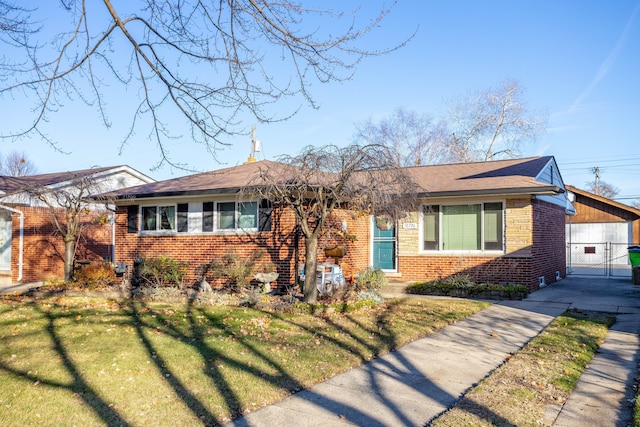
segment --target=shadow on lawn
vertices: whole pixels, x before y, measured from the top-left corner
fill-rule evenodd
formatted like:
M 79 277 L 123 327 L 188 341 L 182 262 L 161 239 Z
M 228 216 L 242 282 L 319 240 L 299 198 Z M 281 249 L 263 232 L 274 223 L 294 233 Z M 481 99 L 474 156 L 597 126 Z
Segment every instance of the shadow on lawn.
M 197 305 L 191 300 L 180 313 L 184 321 L 179 323 L 156 308 L 138 300 L 122 301 L 118 315 L 122 325 L 131 326 L 149 359 L 175 394 L 204 425 L 219 425 L 235 418 L 234 425 L 249 425 L 241 418 L 245 411 L 238 393 L 238 384 L 231 384 L 220 366 L 223 361 L 226 369 L 235 369 L 287 392 L 292 393 L 302 390 L 305 386 L 292 375 L 292 365 L 269 352 L 269 348 L 257 344 L 256 338 L 232 332 L 224 321 L 225 315 Z M 310 326 L 296 317 L 272 312 L 255 311 L 269 318 L 283 322 L 311 337 L 318 337 L 342 351 L 357 356 L 364 364 L 371 356 L 394 350 L 400 345 L 391 325 L 394 317 L 394 307 L 391 303 L 389 307 L 373 324 L 368 325 L 347 312 L 341 316 L 347 327 L 328 316 L 322 317 L 319 327 Z M 46 333 L 65 370 L 70 374 L 72 382 L 47 380 L 29 371 L 18 370 L 0 360 L 0 370 L 28 381 L 70 391 L 83 400 L 105 424 L 126 426 L 132 423 L 102 397 L 100 391 L 92 387 L 90 379 L 84 378 L 59 333 L 57 321 L 74 316 L 75 312 L 67 313 L 62 310 L 43 309 L 36 300 L 29 304 L 47 320 Z M 201 359 L 202 373 L 209 381 L 213 391 L 219 393 L 226 407 L 215 414 L 205 396 L 194 391 L 186 381 L 180 379 L 180 372 L 175 372 L 175 360 L 169 360 L 152 337 L 159 333 L 195 350 Z M 409 426 L 412 422 L 402 407 L 397 406 L 395 396 L 385 396 L 381 380 L 400 380 L 405 373 L 421 376 L 420 369 L 396 353 L 393 364 L 383 360 L 366 370 L 370 391 L 378 396 L 376 404 L 383 405 L 394 414 L 399 424 Z M 331 411 L 338 417 L 347 414 L 347 419 L 358 419 L 369 425 L 382 425 L 381 421 L 351 402 L 344 402 L 315 392 L 311 389 L 300 393 L 300 397 Z M 246 362 L 236 355 L 222 352 L 212 344 L 216 342 L 208 337 L 212 329 L 224 334 L 271 369 L 267 372 Z M 413 389 L 419 392 L 425 391 L 425 383 L 437 389 L 437 395 L 441 402 L 455 402 L 458 397 L 449 395 L 425 377 Z M 339 339 L 334 332 L 338 330 L 344 332 L 351 328 L 361 331 Z
M 106 425 L 130 426 L 130 424 L 123 419 L 113 406 L 104 401 L 96 390 L 91 387 L 89 383 L 82 375 L 70 356 L 57 330 L 55 323 L 59 319 L 70 317 L 69 313 L 52 314 L 51 310 L 44 310 L 36 303 L 31 303 L 30 306 L 44 317 L 47 321 L 46 332 L 51 341 L 52 347 L 57 354 L 66 371 L 71 375 L 72 381 L 68 382 L 49 380 L 40 376 L 36 372 L 15 369 L 0 361 L 0 369 L 12 375 L 26 380 L 32 383 L 70 391 L 83 400 Z

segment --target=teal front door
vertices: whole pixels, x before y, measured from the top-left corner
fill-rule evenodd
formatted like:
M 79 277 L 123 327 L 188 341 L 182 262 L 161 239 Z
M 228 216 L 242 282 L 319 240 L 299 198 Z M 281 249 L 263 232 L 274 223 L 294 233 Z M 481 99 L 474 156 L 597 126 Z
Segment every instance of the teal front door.
M 372 220 L 372 267 L 387 270 L 396 271 L 396 229 L 393 223 L 386 223 L 383 221 L 377 221 L 375 217 Z

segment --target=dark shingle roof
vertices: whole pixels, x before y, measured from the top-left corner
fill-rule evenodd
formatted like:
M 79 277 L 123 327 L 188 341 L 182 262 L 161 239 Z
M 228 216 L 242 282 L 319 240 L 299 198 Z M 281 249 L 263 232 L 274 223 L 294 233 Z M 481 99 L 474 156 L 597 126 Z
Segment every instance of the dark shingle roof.
M 139 198 L 172 196 L 179 195 L 194 195 L 206 193 L 233 193 L 238 191 L 249 183 L 251 179 L 257 176 L 261 168 L 278 167 L 279 163 L 266 160 L 216 170 L 147 184 L 119 190 L 112 193 L 118 198 L 127 198 L 134 197 Z
M 528 193 L 558 192 L 557 186 L 536 180 L 536 178 L 554 158 L 550 156 L 471 163 L 448 164 L 412 167 L 408 169 L 416 183 L 421 187 L 423 192 L 431 196 L 469 195 L 475 194 Z
M 535 179 L 553 158 L 548 156 L 511 160 L 409 167 L 407 171 L 421 188 L 421 192 L 426 195 L 437 196 L 528 193 L 532 194 L 555 193 L 563 191 L 556 186 L 538 181 Z M 113 193 L 119 199 L 196 195 L 201 194 L 216 194 L 235 193 L 248 184 L 258 175 L 261 169 L 283 166 L 280 163 L 264 160 L 208 172 L 127 188 Z

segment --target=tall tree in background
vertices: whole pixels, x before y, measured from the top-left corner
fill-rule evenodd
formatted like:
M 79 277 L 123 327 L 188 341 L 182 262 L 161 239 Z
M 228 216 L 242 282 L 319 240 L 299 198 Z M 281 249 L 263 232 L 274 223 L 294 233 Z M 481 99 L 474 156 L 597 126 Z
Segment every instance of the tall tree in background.
M 532 113 L 527 109 L 524 98 L 524 90 L 520 82 L 513 80 L 505 80 L 497 87 L 475 92 L 470 92 L 449 102 L 449 112 L 447 122 L 451 135 L 449 152 L 453 161 L 458 162 L 486 161 L 504 158 L 513 158 L 520 156 L 522 146 L 527 142 L 533 142 L 546 128 L 546 117 Z
M 0 175 L 17 177 L 33 175 L 37 173 L 37 169 L 34 163 L 29 160 L 24 152 L 12 151 L 8 155 L 0 157 Z
M 397 162 L 387 146 L 377 145 L 339 147 L 331 145 L 322 147 L 307 147 L 297 156 L 282 156 L 277 164 L 262 169 L 260 175 L 249 183 L 244 191 L 271 201 L 274 206 L 287 207 L 293 210 L 305 240 L 305 282 L 303 286 L 304 302 L 314 303 L 317 298 L 316 272 L 319 239 L 333 211 L 339 207 L 348 207 L 351 211 L 375 215 L 386 215 L 395 218 L 401 213 L 415 209 L 416 196 L 414 192 L 416 185 Z
M 122 142 L 121 150 L 140 129 L 156 142 L 160 152 L 159 166 L 166 162 L 172 164 L 168 141 L 179 136 L 175 119 L 180 119 L 191 131 L 190 139 L 204 145 L 213 156 L 227 137 L 247 131 L 241 123 L 247 113 L 262 122 L 281 120 L 295 113 L 296 106 L 276 117 L 268 107 L 286 98 L 301 97 L 315 107 L 311 90 L 312 84 L 344 81 L 351 78 L 356 66 L 364 57 L 386 53 L 403 45 L 373 51 L 360 49 L 358 45 L 363 36 L 378 28 L 389 9 L 383 8 L 377 15 L 368 16 L 360 10 L 316 9 L 297 1 L 235 0 L 172 1 L 168 0 L 133 0 L 128 2 L 71 0 L 41 2 L 0 0 L 0 41 L 3 53 L 0 63 L 0 96 L 7 99 L 31 100 L 35 112 L 30 122 L 13 131 L 2 130 L 1 137 L 15 139 L 36 135 L 57 146 L 47 133 L 47 125 L 67 101 L 81 100 L 96 109 L 106 127 L 110 126 L 107 93 L 133 94 L 137 106 L 131 119 L 129 132 Z M 48 16 L 61 11 L 65 16 Z
M 525 143 L 533 141 L 546 130 L 546 117 L 530 113 L 525 106 L 524 97 L 524 90 L 518 81 L 506 80 L 498 87 L 476 92 L 469 92 L 463 96 L 448 102 L 449 110 L 447 115 L 437 120 L 426 114 L 399 108 L 389 116 L 377 121 L 369 120 L 357 124 L 354 139 L 358 144 L 382 144 L 389 148 L 400 164 L 407 166 L 456 162 L 488 161 L 519 156 Z
M 613 199 L 619 192 L 619 189 L 612 185 L 606 182 L 600 180 L 596 180 L 587 183 L 585 189 L 587 191 L 605 198 Z
M 395 157 L 398 164 L 405 166 L 411 166 L 442 163 L 446 162 L 449 157 L 447 150 L 448 131 L 445 124 L 441 122 L 436 123 L 429 115 L 399 108 L 390 115 L 376 122 L 370 119 L 362 123 L 356 124 L 356 131 L 354 139 L 357 144 L 379 144 L 388 147 Z

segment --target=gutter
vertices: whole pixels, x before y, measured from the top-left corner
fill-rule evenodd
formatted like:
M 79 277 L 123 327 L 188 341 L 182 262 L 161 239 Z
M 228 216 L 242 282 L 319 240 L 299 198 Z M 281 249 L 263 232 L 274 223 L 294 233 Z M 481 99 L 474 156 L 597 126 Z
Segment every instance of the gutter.
M 20 215 L 20 229 L 19 252 L 19 262 L 18 260 L 19 271 L 18 276 L 16 281 L 19 282 L 22 280 L 23 272 L 23 263 L 24 229 L 24 212 L 4 205 L 0 204 L 0 208 Z
M 466 190 L 439 191 L 418 193 L 419 197 L 437 198 L 438 197 L 453 197 L 484 196 L 489 195 L 493 196 L 524 195 L 546 195 L 551 196 L 561 194 L 565 192 L 564 190 L 557 186 L 541 186 L 539 187 L 531 187 L 507 189 L 488 189 Z

